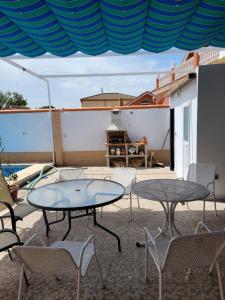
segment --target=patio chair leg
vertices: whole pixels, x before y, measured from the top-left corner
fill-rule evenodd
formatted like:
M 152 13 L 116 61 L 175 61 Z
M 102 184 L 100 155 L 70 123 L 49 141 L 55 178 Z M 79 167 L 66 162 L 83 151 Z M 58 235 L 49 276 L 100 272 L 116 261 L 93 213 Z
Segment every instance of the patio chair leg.
M 203 199 L 203 213 L 202 222 L 204 225 L 205 219 L 205 202 Z M 204 228 L 204 227 L 205 226 L 201 227 Z
M 215 194 L 213 194 L 214 204 L 215 209 L 215 213 L 217 217 L 219 216 L 217 212 L 217 208 L 216 203 Z
M 11 261 L 13 261 L 13 258 L 12 258 L 10 250 L 8 249 L 7 251 Z
M 79 268 L 78 272 L 78 276 L 77 291 L 77 300 L 80 300 L 80 289 L 81 277 L 81 273 L 80 275 L 81 271 Z M 81 269 L 81 266 L 80 267 Z
M 139 197 L 137 196 L 138 209 L 139 207 L 140 209 L 140 206 Z
M 4 222 L 2 218 L 0 217 L 2 229 L 4 229 Z
M 30 285 L 27 277 L 25 272 L 24 270 L 24 275 L 23 273 L 25 281 L 27 286 L 29 286 Z
M 18 295 L 18 300 L 22 299 L 21 298 L 22 287 L 24 272 L 24 266 L 23 263 L 21 267 L 20 278 L 19 288 Z
M 217 260 L 216 265 L 217 272 L 219 284 L 221 297 L 221 300 L 224 300 L 223 284 L 223 282 L 220 269 L 219 263 Z
M 132 221 L 132 195 L 130 192 L 130 221 Z
M 103 207 L 101 207 L 101 212 L 100 216 L 103 217 Z
M 163 273 L 159 272 L 159 300 L 162 300 L 162 274 Z
M 145 244 L 145 281 L 148 281 L 148 252 L 147 241 Z

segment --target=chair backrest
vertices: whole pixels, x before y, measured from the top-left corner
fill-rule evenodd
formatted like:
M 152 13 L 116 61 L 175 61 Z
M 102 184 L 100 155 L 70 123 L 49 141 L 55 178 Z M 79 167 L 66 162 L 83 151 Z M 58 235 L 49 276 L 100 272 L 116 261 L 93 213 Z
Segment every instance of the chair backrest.
M 124 186 L 125 190 L 125 194 L 126 194 L 130 193 L 131 189 L 132 183 L 136 177 L 136 170 L 135 168 L 127 167 L 119 167 L 113 169 L 112 180 L 119 183 Z
M 189 167 L 187 178 L 187 180 L 193 181 L 203 185 L 206 186 L 210 183 L 214 183 L 215 179 L 216 172 L 216 168 L 214 165 L 210 164 L 202 164 L 199 163 L 195 164 L 190 164 Z M 213 185 L 209 185 L 209 190 L 213 191 Z
M 8 202 L 10 204 L 14 204 L 14 202 L 8 187 L 6 183 L 6 181 L 4 175 L 3 176 L 2 171 L 0 171 L 0 200 L 2 200 Z M 2 210 L 6 208 L 5 206 L 1 205 L 0 206 L 0 210 Z
M 52 248 L 40 246 L 15 246 L 13 249 L 17 255 L 18 255 L 25 266 L 30 272 L 39 273 L 51 273 L 53 274 L 64 273 L 70 274 L 76 272 L 77 268 L 73 259 L 70 254 L 66 249 L 58 248 Z
M 58 180 L 61 181 L 71 180 L 76 179 L 82 179 L 86 178 L 83 168 L 64 168 L 66 169 L 61 169 L 59 172 Z
M 162 271 L 179 271 L 190 268 L 197 267 L 209 266 L 216 261 L 219 256 L 225 247 L 225 232 L 214 232 L 210 233 L 206 233 L 186 235 L 176 237 L 171 240 L 166 254 L 162 268 Z

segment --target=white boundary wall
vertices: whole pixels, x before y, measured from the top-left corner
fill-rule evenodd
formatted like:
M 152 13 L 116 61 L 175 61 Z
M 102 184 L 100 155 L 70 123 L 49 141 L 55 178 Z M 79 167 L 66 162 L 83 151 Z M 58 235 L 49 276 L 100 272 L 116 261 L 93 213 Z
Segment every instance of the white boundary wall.
M 106 136 L 106 129 L 110 123 L 111 119 L 110 111 L 100 110 L 102 111 L 88 111 L 66 112 L 61 114 L 62 126 L 63 148 L 64 151 L 100 151 L 105 150 Z M 124 126 L 127 130 L 129 136 L 132 140 L 136 140 L 146 136 L 149 142 L 149 148 L 154 149 L 161 149 L 168 130 L 170 125 L 169 120 L 169 108 L 155 108 L 153 109 L 145 109 L 123 110 L 122 113 L 122 121 Z M 169 136 L 168 138 L 164 149 L 169 149 Z
M 50 114 L 45 112 L 41 113 L 34 113 L 14 113 L 0 114 L 0 136 L 2 143 L 5 152 L 48 152 L 52 151 L 52 144 L 51 123 Z
M 52 151 L 52 142 L 50 114 L 47 112 L 39 112 L 14 113 L 0 114 L 0 136 L 5 152 L 48 152 Z M 111 119 L 110 111 L 104 110 L 80 111 L 61 111 L 61 127 L 63 151 L 100 151 L 105 150 L 106 134 L 106 129 L 110 123 Z M 128 132 L 129 137 L 133 140 L 136 140 L 146 136 L 149 142 L 149 149 L 160 150 L 162 146 L 169 127 L 169 108 L 155 108 L 151 109 L 144 109 L 122 110 L 122 120 L 124 125 Z M 169 135 L 167 141 L 164 147 L 165 150 L 169 149 Z

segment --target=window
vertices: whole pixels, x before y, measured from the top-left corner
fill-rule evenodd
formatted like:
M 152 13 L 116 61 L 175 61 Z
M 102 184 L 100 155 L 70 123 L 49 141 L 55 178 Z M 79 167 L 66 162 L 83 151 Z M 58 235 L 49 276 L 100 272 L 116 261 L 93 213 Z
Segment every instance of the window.
M 183 137 L 184 141 L 189 142 L 189 117 L 190 115 L 189 106 L 185 106 L 187 107 L 184 107 L 183 114 Z

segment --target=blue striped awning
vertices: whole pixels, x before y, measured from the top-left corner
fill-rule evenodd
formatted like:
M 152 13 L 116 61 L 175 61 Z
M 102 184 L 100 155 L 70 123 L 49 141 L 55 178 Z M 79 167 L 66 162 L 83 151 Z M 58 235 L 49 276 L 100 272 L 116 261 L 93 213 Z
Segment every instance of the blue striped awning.
M 110 50 L 122 54 L 127 54 L 142 49 L 152 52 L 161 52 L 174 47 L 185 50 L 193 50 L 210 45 L 218 47 L 225 47 L 225 0 L 219 0 L 103 0 L 0 0 L 0 57 L 5 57 L 18 53 L 30 57 L 38 56 L 48 52 L 55 55 L 65 57 L 80 51 L 90 55 L 98 55 Z

